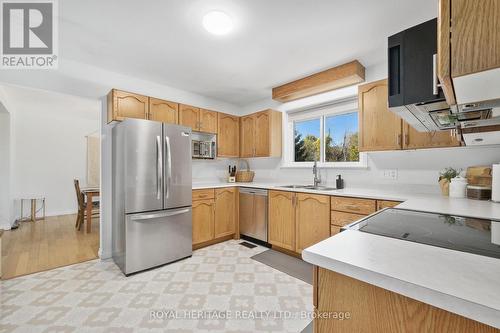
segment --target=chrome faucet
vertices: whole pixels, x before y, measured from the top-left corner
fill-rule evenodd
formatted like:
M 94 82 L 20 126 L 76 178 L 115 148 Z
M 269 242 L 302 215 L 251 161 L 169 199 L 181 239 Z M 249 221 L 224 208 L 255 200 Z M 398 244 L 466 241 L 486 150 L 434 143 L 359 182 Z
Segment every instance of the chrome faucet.
M 314 183 L 314 187 L 317 187 L 321 182 L 321 178 L 319 174 L 318 175 L 318 171 L 317 162 L 315 158 L 313 167 Z

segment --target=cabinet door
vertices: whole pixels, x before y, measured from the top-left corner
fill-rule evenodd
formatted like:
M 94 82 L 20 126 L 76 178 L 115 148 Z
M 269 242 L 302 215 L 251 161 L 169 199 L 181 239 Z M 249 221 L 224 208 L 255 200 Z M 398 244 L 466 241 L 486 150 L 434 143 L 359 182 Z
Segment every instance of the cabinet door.
M 200 109 L 196 107 L 191 106 L 182 104 L 180 104 L 179 109 L 179 124 L 183 125 L 184 126 L 191 127 L 193 131 L 198 131 L 199 129 L 199 119 Z
M 111 94 L 112 96 L 112 105 L 108 106 L 112 108 L 111 114 L 108 110 L 108 122 L 115 120 L 121 121 L 127 118 L 147 119 L 149 111 L 149 105 L 147 96 L 140 95 L 118 90 L 112 90 Z
M 404 123 L 404 136 L 403 149 L 435 148 L 438 147 L 453 147 L 460 146 L 460 143 L 451 131 L 420 132 L 416 130 L 408 124 Z
M 192 222 L 193 226 L 192 235 L 192 240 L 193 244 L 197 244 L 205 242 L 214 239 L 214 232 L 215 204 L 214 200 L 200 200 L 193 202 L 192 211 Z
M 217 153 L 218 157 L 239 157 L 239 117 L 218 112 L 218 117 L 217 145 L 218 149 Z
M 163 100 L 154 98 L 149 98 L 149 119 L 152 120 L 166 123 L 177 124 L 178 122 L 178 113 L 179 107 L 178 103 Z
M 300 253 L 306 248 L 327 238 L 330 236 L 330 196 L 301 193 L 297 193 L 296 206 L 296 251 Z
M 215 238 L 217 238 L 234 234 L 236 229 L 236 188 L 224 188 L 215 190 L 215 202 L 216 206 L 215 211 Z
M 217 112 L 204 109 L 200 109 L 200 124 L 199 128 L 201 132 L 212 133 L 217 133 Z
M 402 120 L 396 115 L 387 109 L 388 94 L 387 81 L 386 79 L 358 86 L 358 98 L 360 138 L 359 151 L 399 150 L 402 146 Z
M 361 219 L 362 218 L 366 216 L 367 215 L 356 214 L 337 211 L 331 211 L 331 225 L 333 225 L 338 227 L 342 227 L 346 225 Z
M 270 115 L 268 111 L 260 112 L 254 115 L 255 119 L 255 157 L 265 157 L 270 156 Z
M 468 0 L 451 0 L 451 73 L 452 77 L 456 77 L 488 70 L 500 67 L 500 2 L 497 0 L 482 0 L 478 1 Z
M 240 151 L 240 157 L 254 157 L 255 139 L 255 119 L 254 115 L 250 115 L 241 117 L 241 125 L 240 134 L 241 132 L 240 138 L 241 142 Z
M 380 210 L 386 208 L 391 208 L 396 206 L 400 204 L 402 202 L 397 201 L 379 200 L 377 200 L 377 210 Z
M 294 209 L 295 193 L 283 191 L 268 191 L 269 199 L 268 208 L 269 212 L 268 219 L 268 242 L 273 245 L 293 251 L 295 251 L 295 211 Z

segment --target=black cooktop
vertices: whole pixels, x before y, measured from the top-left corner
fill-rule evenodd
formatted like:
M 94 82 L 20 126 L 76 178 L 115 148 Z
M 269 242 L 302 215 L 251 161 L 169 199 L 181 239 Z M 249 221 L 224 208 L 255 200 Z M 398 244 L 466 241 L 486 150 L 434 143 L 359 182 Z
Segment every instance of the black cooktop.
M 496 258 L 500 258 L 500 221 L 495 221 L 459 216 L 447 215 L 391 208 L 384 210 L 353 225 L 351 229 L 358 229 L 359 231 L 419 243 Z

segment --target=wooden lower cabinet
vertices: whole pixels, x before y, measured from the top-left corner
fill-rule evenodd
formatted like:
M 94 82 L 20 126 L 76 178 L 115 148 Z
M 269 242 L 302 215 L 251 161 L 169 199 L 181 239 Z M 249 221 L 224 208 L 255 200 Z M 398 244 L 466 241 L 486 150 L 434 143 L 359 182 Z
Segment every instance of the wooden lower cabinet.
M 379 200 L 377 200 L 377 211 L 386 208 L 392 208 L 400 204 L 402 202 L 397 201 Z
M 345 318 L 349 315 L 348 319 L 314 319 L 314 333 L 349 332 L 369 332 L 380 333 L 403 332 L 424 332 L 485 333 L 500 332 L 500 330 L 478 322 L 387 290 L 326 269 L 315 267 L 313 294 L 313 301 L 317 314 L 336 313 L 342 312 Z
M 232 238 L 238 231 L 238 221 L 237 217 L 238 213 L 237 188 L 232 187 L 227 188 L 213 189 L 201 189 L 192 191 L 192 197 L 193 201 L 192 206 L 192 240 L 193 248 L 199 248 Z
M 357 214 L 338 211 L 331 211 L 331 224 L 336 226 L 338 227 L 342 227 L 346 225 L 361 219 L 362 218 L 366 216 L 366 215 Z
M 268 238 L 269 243 L 276 247 L 298 253 L 302 253 L 302 250 L 330 236 L 330 196 L 305 193 L 298 193 L 283 191 L 269 191 L 269 215 Z
M 345 197 L 339 197 L 331 196 L 331 209 L 340 211 L 345 212 L 357 214 L 366 215 L 376 212 L 376 200 L 370 199 L 359 198 Z
M 237 189 L 233 187 L 229 187 L 227 188 L 215 189 L 215 224 L 214 237 L 217 238 L 234 234 L 236 231 L 236 221 Z
M 269 217 L 268 215 L 268 242 L 273 245 L 278 247 L 292 251 L 295 251 L 296 247 L 295 242 L 295 212 L 294 207 L 295 197 L 295 193 L 284 191 L 276 191 L 272 190 L 268 192 Z
M 318 195 L 302 193 L 297 193 L 296 196 L 295 214 L 296 222 L 296 252 L 301 253 L 304 249 L 329 237 L 330 235 L 330 197 L 325 195 Z
M 193 245 L 200 244 L 214 239 L 215 221 L 215 200 L 211 199 L 207 200 L 201 200 L 193 201 L 192 210 L 192 241 Z
M 331 225 L 330 228 L 330 236 L 332 236 L 336 234 L 340 233 L 341 229 L 341 227 L 335 225 Z

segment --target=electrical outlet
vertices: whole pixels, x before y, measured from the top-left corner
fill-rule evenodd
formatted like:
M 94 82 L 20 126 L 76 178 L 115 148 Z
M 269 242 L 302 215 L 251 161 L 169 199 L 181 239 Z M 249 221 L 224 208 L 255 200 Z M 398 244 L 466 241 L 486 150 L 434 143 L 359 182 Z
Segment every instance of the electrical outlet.
M 383 171 L 383 177 L 384 179 L 397 180 L 398 176 L 398 170 L 396 169 L 387 169 Z

